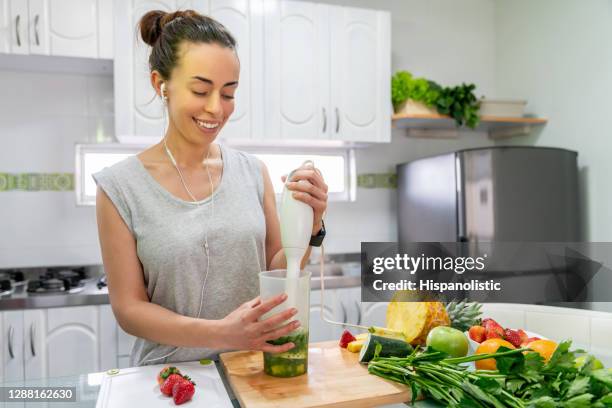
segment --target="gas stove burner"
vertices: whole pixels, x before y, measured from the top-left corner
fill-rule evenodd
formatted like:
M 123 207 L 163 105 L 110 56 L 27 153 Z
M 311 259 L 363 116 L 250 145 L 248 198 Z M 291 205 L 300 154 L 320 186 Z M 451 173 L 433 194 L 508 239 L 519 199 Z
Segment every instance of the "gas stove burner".
M 66 293 L 76 293 L 80 291 L 84 288 L 84 280 L 86 276 L 84 268 L 69 269 L 65 268 L 50 268 L 36 280 L 29 280 L 27 291 L 31 294 L 49 294 L 65 292 Z
M 0 296 L 6 296 L 12 294 L 14 290 L 12 286 L 11 280 L 0 277 Z

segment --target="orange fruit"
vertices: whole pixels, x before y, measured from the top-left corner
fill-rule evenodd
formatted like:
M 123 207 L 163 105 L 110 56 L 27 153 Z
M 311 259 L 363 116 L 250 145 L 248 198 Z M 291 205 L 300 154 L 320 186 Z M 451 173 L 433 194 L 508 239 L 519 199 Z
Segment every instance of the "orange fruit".
M 536 340 L 529 343 L 525 346 L 533 350 L 541 355 L 546 363 L 550 360 L 557 347 L 557 343 L 551 340 L 545 340 L 539 339 L 541 340 Z
M 500 338 L 492 338 L 482 342 L 476 350 L 475 354 L 487 354 L 494 353 L 502 346 L 511 349 L 516 349 L 513 345 L 507 341 Z M 492 358 L 481 360 L 475 362 L 476 369 L 483 370 L 496 370 L 496 360 Z

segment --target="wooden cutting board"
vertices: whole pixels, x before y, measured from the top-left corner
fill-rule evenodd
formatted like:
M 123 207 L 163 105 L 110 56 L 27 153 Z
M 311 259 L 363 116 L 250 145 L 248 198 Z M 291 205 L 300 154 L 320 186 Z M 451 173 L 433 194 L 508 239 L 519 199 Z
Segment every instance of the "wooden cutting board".
M 358 363 L 358 353 L 352 353 L 338 346 L 338 341 L 330 341 L 309 344 L 308 374 L 291 378 L 280 378 L 269 376 L 263 372 L 263 353 L 254 351 L 240 351 L 220 354 L 220 360 L 235 394 L 243 408 L 253 408 L 290 407 L 294 408 L 311 407 L 368 407 L 405 402 L 411 400 L 411 390 L 407 387 L 369 374 L 366 366 Z

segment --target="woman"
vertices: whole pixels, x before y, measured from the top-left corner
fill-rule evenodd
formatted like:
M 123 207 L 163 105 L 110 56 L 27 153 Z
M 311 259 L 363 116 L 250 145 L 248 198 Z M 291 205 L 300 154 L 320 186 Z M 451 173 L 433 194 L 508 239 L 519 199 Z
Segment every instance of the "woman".
M 289 309 L 260 321 L 262 315 L 286 299 L 284 293 L 270 299 L 258 299 L 258 272 L 287 267 L 282 249 L 273 188 L 265 165 L 253 156 L 213 143 L 234 109 L 234 96 L 239 80 L 239 62 L 234 38 L 220 23 L 192 11 L 167 12 L 151 11 L 142 17 L 139 30 L 143 40 L 153 48 L 149 59 L 151 83 L 167 109 L 168 125 L 164 140 L 148 149 L 94 175 L 97 185 L 97 219 L 102 253 L 113 311 L 121 327 L 127 332 L 138 337 L 131 355 L 131 366 L 202 359 L 224 349 L 247 349 L 285 353 L 294 344 L 272 345 L 266 342 L 288 334 L 299 326 L 299 321 L 289 321 L 297 311 Z M 319 171 L 313 168 L 300 168 L 287 184 L 296 198 L 312 206 L 314 212 L 313 235 L 320 234 L 322 217 L 327 205 L 327 187 Z M 302 261 L 302 266 L 310 254 L 310 248 Z

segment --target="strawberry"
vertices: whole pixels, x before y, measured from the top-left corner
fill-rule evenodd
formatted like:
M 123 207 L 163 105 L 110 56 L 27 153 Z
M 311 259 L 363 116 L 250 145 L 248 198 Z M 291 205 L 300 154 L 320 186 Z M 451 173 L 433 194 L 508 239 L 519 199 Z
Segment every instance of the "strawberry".
M 469 337 L 474 341 L 478 343 L 484 342 L 485 338 L 485 328 L 482 326 L 475 326 L 477 325 L 470 327 L 469 332 Z
M 166 379 L 172 374 L 181 374 L 178 368 L 171 366 L 165 366 L 159 373 L 157 377 L 157 381 L 159 386 L 161 386 Z
M 493 319 L 488 318 L 482 320 L 482 325 L 485 329 L 485 335 L 486 339 L 497 338 L 503 338 L 504 334 L 504 329 Z
M 504 339 L 509 342 L 516 347 L 520 347 L 521 343 L 521 337 L 518 331 L 510 329 L 506 329 Z
M 523 342 L 521 344 L 522 347 L 526 347 L 525 346 L 533 341 L 537 340 L 541 340 L 540 339 L 539 337 L 532 337 L 528 338 Z
M 519 328 L 518 332 L 521 339 L 521 344 L 523 344 L 528 338 L 528 336 L 524 330 L 520 329 Z
M 182 380 L 173 385 L 172 394 L 174 402 L 177 405 L 183 404 L 191 399 L 195 393 L 195 384 L 188 376 L 184 376 Z
M 356 338 L 347 330 L 345 330 L 342 335 L 339 344 L 339 346 L 343 348 L 347 348 L 348 344 L 351 342 L 356 340 Z
M 170 374 L 160 387 L 161 392 L 165 395 L 170 396 L 172 396 L 173 388 L 174 385 L 178 382 L 183 381 L 183 377 L 179 374 Z

